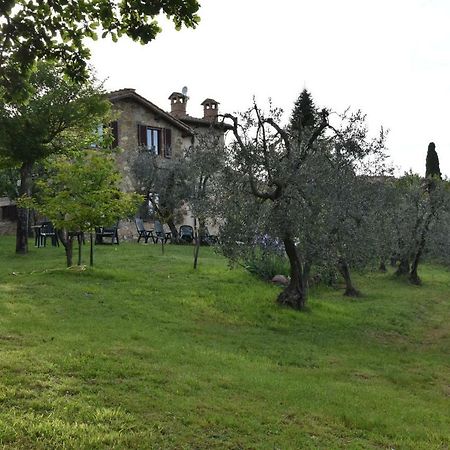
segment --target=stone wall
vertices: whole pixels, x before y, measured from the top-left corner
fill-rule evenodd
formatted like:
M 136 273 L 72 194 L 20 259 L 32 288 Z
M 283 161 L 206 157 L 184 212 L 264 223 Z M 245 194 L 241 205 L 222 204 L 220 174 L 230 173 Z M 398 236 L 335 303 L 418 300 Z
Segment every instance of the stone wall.
M 15 235 L 16 231 L 16 222 L 12 221 L 10 221 L 0 220 L 0 235 Z
M 118 115 L 118 146 L 124 150 L 117 156 L 118 165 L 123 177 L 123 189 L 127 191 L 134 191 L 134 185 L 130 166 L 133 156 L 138 150 L 137 124 L 146 125 L 157 128 L 170 128 L 172 131 L 172 154 L 175 156 L 181 156 L 185 148 L 191 145 L 191 136 L 185 137 L 180 130 L 164 119 L 132 99 L 126 99 L 114 104 L 114 109 Z

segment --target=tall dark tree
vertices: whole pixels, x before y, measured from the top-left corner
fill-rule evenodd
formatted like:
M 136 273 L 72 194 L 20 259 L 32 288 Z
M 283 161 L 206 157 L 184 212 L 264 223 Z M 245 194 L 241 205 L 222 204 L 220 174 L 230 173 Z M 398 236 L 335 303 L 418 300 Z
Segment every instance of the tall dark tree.
M 316 126 L 318 116 L 317 111 L 315 106 L 311 95 L 309 91 L 305 88 L 301 93 L 296 101 L 291 115 L 289 128 L 291 133 L 300 134 L 302 129 L 306 127 L 313 128 Z
M 427 153 L 426 162 L 426 170 L 425 177 L 431 177 L 435 176 L 441 178 L 441 175 L 439 163 L 439 159 L 438 155 L 436 151 L 434 142 L 430 142 Z
M 434 178 L 442 179 L 439 164 L 439 159 L 435 149 L 435 145 L 432 141 L 428 146 L 426 161 L 426 180 L 422 188 L 425 208 L 421 209 L 421 214 L 416 221 L 415 234 L 415 243 L 409 276 L 409 280 L 415 284 L 422 284 L 418 273 L 418 267 L 423 254 L 432 223 L 437 221 L 439 216 L 445 208 L 445 203 L 446 197 L 443 193 L 443 184 Z

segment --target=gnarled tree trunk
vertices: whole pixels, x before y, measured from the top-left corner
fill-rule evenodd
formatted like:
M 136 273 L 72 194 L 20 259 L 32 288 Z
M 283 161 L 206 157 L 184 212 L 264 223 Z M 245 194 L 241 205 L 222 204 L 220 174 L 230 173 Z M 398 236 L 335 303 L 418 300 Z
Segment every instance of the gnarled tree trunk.
M 298 310 L 302 310 L 306 307 L 307 293 L 300 256 L 296 247 L 295 243 L 291 237 L 285 237 L 283 240 L 286 253 L 288 257 L 290 265 L 290 283 L 279 295 L 277 300 L 280 304 L 288 306 Z
M 417 243 L 410 270 L 409 275 L 409 281 L 414 284 L 419 285 L 421 284 L 421 280 L 418 274 L 418 268 L 419 264 L 424 248 L 425 248 L 426 238 L 433 216 L 432 212 L 426 219 L 420 235 L 420 237 Z
M 339 271 L 344 279 L 346 287 L 344 294 L 346 296 L 352 297 L 356 297 L 360 295 L 360 292 L 353 286 L 352 282 L 349 268 L 347 263 L 344 259 L 340 259 L 338 263 L 338 267 Z

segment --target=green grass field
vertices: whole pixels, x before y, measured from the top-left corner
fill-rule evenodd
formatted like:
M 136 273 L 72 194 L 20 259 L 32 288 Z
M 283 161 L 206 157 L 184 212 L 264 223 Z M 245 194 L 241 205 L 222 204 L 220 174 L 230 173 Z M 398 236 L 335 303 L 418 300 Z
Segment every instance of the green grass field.
M 413 287 L 389 275 L 373 274 L 356 278 L 357 287 L 366 295 L 358 300 L 343 298 L 341 290 L 320 288 L 312 291 L 308 311 L 301 313 L 279 307 L 273 302 L 280 289 L 257 280 L 240 269 L 228 270 L 226 261 L 208 249 L 201 249 L 199 271 L 192 270 L 192 247 L 167 246 L 164 257 L 159 246 L 132 244 L 96 247 L 96 268 L 84 270 L 67 270 L 62 248 L 31 248 L 29 256 L 14 256 L 14 240 L 9 237 L 0 237 L 0 448 L 5 449 L 368 449 L 448 449 L 450 445 L 450 271 L 428 266 L 422 269 L 423 287 Z

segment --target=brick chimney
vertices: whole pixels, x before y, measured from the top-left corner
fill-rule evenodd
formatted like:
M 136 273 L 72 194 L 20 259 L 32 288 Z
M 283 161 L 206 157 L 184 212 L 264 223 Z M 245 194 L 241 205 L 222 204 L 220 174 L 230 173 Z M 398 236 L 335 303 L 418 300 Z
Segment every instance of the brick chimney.
M 217 119 L 218 113 L 218 108 L 219 102 L 209 98 L 206 98 L 201 104 L 204 108 L 204 119 L 213 121 Z
M 188 98 L 187 96 L 181 93 L 177 92 L 173 92 L 169 97 L 169 99 L 171 102 L 171 114 L 177 118 L 182 117 L 187 115 L 186 111 L 186 107 Z

